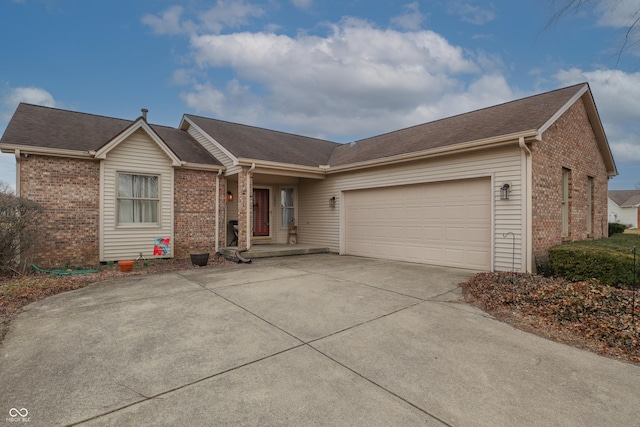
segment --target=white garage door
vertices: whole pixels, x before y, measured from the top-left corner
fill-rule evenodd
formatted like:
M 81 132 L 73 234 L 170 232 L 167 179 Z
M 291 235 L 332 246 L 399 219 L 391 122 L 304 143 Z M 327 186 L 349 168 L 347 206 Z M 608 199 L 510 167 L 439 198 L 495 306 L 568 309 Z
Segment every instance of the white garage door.
M 491 186 L 489 178 L 483 178 L 351 191 L 345 192 L 345 253 L 353 255 L 473 269 L 490 270 L 491 258 Z

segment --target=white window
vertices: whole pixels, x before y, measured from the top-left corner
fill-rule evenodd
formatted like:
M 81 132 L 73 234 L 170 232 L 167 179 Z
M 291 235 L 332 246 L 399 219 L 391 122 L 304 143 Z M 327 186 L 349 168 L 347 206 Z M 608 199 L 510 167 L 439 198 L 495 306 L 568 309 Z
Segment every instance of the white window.
M 139 175 L 119 173 L 118 178 L 117 200 L 118 220 L 118 224 L 137 223 L 145 224 L 150 223 L 158 223 L 159 188 L 159 176 L 155 175 Z
M 282 227 L 286 227 L 290 225 L 291 221 L 295 220 L 294 194 L 294 188 L 288 187 L 290 188 L 281 188 L 281 196 L 282 224 L 281 222 Z

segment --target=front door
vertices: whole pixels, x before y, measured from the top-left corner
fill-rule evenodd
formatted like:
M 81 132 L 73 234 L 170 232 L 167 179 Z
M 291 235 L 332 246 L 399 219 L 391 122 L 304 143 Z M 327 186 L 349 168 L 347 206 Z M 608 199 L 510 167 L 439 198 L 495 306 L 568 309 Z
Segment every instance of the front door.
M 269 189 L 253 188 L 253 237 L 268 236 L 270 235 L 269 220 L 269 205 L 270 195 Z

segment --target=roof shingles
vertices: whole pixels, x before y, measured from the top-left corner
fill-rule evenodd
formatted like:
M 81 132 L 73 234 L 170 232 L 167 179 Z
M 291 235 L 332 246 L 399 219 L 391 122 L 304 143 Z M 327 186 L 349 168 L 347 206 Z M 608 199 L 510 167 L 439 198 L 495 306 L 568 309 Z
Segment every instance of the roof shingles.
M 0 143 L 9 145 L 46 148 L 88 152 L 98 150 L 134 123 L 133 121 L 64 110 L 21 103 L 18 107 L 6 129 Z M 192 163 L 210 165 L 222 165 L 215 158 L 186 132 L 178 129 L 150 124 L 151 127 L 180 160 Z
M 340 166 L 444 147 L 540 129 L 587 85 L 583 83 L 572 86 L 388 133 L 348 144 L 344 144 L 192 115 L 185 115 L 185 119 L 195 124 L 237 158 L 314 167 L 322 165 Z M 0 143 L 6 144 L 86 151 L 97 150 L 135 122 L 130 121 L 25 104 L 20 104 Z M 222 164 L 184 130 L 161 126 L 151 125 L 154 130 L 181 160 L 192 163 L 220 165 Z

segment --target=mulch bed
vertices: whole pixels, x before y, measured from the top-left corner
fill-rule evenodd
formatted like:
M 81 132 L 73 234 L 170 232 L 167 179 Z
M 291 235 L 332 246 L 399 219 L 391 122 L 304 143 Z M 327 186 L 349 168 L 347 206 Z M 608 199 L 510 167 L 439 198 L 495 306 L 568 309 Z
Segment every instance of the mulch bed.
M 556 278 L 550 278 L 528 274 L 519 274 L 499 272 L 478 274 L 462 285 L 463 294 L 467 302 L 480 308 L 496 318 L 512 325 L 517 328 L 560 342 L 610 357 L 640 365 L 640 290 L 635 293 L 635 316 L 631 316 L 634 297 L 633 291 L 604 286 L 593 282 L 569 282 Z
M 158 259 L 145 262 L 137 260 L 132 271 L 127 273 L 122 273 L 117 265 L 84 266 L 88 269 L 96 269 L 100 272 L 89 274 L 75 274 L 57 277 L 53 275 L 39 272 L 30 272 L 23 275 L 17 274 L 10 276 L 0 276 L 0 344 L 8 331 L 11 320 L 21 313 L 24 307 L 31 303 L 59 293 L 82 288 L 94 283 L 115 278 L 154 274 L 198 268 L 214 268 L 229 265 L 237 265 L 218 255 L 214 255 L 209 258 L 208 266 L 202 267 L 193 265 L 190 260 Z

